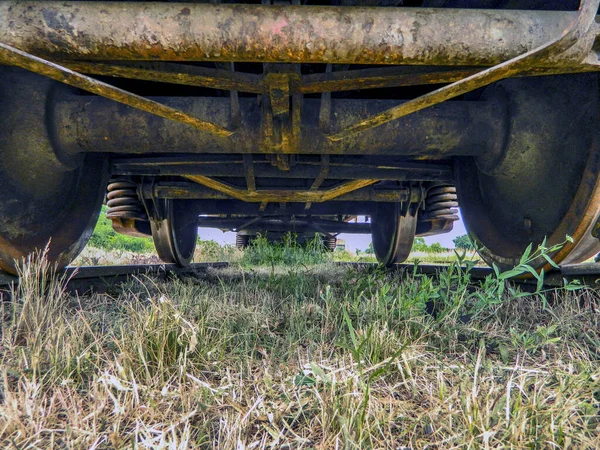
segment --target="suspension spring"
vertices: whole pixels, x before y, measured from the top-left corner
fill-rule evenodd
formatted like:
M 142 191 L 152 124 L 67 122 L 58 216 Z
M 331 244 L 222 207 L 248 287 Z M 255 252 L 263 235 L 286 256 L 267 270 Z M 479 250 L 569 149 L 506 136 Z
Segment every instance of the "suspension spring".
M 107 215 L 108 219 L 125 219 L 148 220 L 144 207 L 137 194 L 137 184 L 131 180 L 120 178 L 110 179 L 107 189 L 107 204 L 108 208 Z
M 323 243 L 326 249 L 331 252 L 335 251 L 337 244 L 337 240 L 335 236 L 326 236 L 324 237 L 323 238 Z
M 455 186 L 449 185 L 431 187 L 427 193 L 425 207 L 427 219 L 432 220 L 450 220 L 454 221 L 459 220 L 458 209 L 456 209 L 459 205 Z
M 250 236 L 248 235 L 237 233 L 236 236 L 236 245 L 237 249 L 242 250 L 246 248 L 249 244 L 250 240 Z

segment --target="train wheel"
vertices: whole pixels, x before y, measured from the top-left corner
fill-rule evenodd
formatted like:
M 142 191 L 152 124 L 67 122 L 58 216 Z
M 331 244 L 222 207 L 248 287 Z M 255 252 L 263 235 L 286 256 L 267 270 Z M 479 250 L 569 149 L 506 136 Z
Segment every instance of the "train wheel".
M 374 213 L 371 217 L 371 224 L 373 248 L 378 261 L 383 265 L 388 266 L 397 263 L 404 262 L 408 257 L 411 251 L 416 231 L 417 222 L 417 213 L 412 211 L 402 211 L 402 205 L 398 203 L 392 204 L 378 203 Z
M 181 200 L 163 200 L 161 203 L 161 219 L 150 219 L 151 229 L 155 247 L 160 258 L 166 263 L 172 263 L 182 267 L 188 266 L 191 262 L 193 258 L 197 240 L 198 214 L 193 209 L 189 208 L 188 202 Z
M 0 73 L 0 168 L 0 269 L 16 274 L 18 262 L 31 253 L 48 248 L 47 260 L 61 269 L 71 262 L 85 246 L 97 221 L 108 180 L 108 169 L 106 157 L 97 156 L 61 155 L 60 145 L 55 142 L 51 119 L 53 106 L 63 93 L 72 93 L 70 89 L 61 84 L 16 68 L 2 67 Z
M 40 173 L 41 179 L 32 184 L 26 178 L 22 179 L 23 184 L 11 180 L 12 176 L 6 176 L 7 167 L 0 161 L 0 177 L 3 181 L 0 197 L 0 269 L 10 273 L 16 273 L 18 263 L 29 254 L 48 248 L 47 261 L 61 269 L 69 264 L 81 251 L 91 236 L 99 214 L 107 181 L 108 169 L 104 161 L 98 158 L 87 158 L 80 168 L 72 171 L 53 173 L 49 170 Z
M 528 79 L 506 80 L 487 89 L 482 95 L 502 99 L 508 112 L 507 134 L 503 147 L 495 154 L 483 159 L 458 159 L 456 165 L 457 190 L 466 228 L 474 239 L 484 260 L 503 269 L 514 267 L 529 244 L 539 245 L 547 237 L 547 247 L 565 242 L 567 234 L 574 239 L 549 256 L 557 263 L 568 264 L 580 262 L 600 252 L 600 243 L 592 234 L 600 214 L 600 144 L 597 129 L 598 115 L 598 76 L 585 74 Z M 541 257 L 530 264 L 538 270 L 550 268 L 548 262 Z

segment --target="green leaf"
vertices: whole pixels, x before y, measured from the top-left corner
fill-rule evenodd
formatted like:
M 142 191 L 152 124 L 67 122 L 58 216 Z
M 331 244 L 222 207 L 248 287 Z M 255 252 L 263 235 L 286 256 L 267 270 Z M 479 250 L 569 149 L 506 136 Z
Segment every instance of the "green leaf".
M 496 277 L 496 278 L 500 278 L 500 274 L 499 269 L 495 263 L 492 263 L 492 268 Z
M 498 347 L 500 355 L 502 360 L 505 364 L 509 363 L 510 359 L 510 355 L 509 348 L 504 344 L 500 344 Z
M 506 280 L 523 274 L 526 271 L 521 267 L 523 266 L 517 266 L 517 267 L 507 271 L 501 273 L 498 277 L 501 280 Z
M 566 278 L 563 278 L 563 289 L 567 290 L 568 291 L 576 291 L 582 289 L 583 287 L 580 281 L 581 280 L 574 280 L 569 282 Z
M 354 350 L 358 349 L 358 344 L 356 338 L 355 331 L 352 324 L 351 319 L 350 319 L 346 309 L 344 309 L 343 312 L 346 323 L 349 330 L 350 337 L 354 348 Z
M 294 385 L 297 386 L 313 386 L 316 384 L 316 380 L 314 378 L 307 375 L 302 374 L 298 374 L 294 379 Z
M 543 270 L 539 273 L 539 277 L 537 279 L 536 292 L 538 293 L 542 291 L 544 286 L 544 278 L 545 274 Z
M 329 378 L 326 373 L 325 373 L 321 367 L 311 362 L 310 366 L 314 374 L 319 378 L 324 381 L 328 382 Z
M 557 269 L 561 268 L 560 267 L 557 263 L 552 260 L 546 253 L 542 253 L 542 257 L 552 266 Z
M 520 262 L 521 265 L 523 265 L 528 261 L 532 251 L 533 243 L 530 243 L 526 249 L 521 257 Z

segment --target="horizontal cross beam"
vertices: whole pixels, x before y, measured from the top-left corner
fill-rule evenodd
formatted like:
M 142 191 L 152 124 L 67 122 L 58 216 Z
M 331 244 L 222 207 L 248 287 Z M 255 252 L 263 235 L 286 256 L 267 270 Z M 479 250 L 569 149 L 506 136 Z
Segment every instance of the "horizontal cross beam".
M 71 2 L 41 1 L 24 2 L 13 0 L 0 2 L 0 42 L 39 56 L 54 59 L 95 60 L 229 61 L 307 63 L 442 65 L 463 66 L 492 66 L 515 57 L 553 39 L 569 26 L 577 16 L 576 12 L 359 7 L 290 6 L 143 2 Z M 599 30 L 596 23 L 574 47 L 549 60 L 536 62 L 544 66 L 567 66 L 579 62 L 582 49 L 589 49 Z

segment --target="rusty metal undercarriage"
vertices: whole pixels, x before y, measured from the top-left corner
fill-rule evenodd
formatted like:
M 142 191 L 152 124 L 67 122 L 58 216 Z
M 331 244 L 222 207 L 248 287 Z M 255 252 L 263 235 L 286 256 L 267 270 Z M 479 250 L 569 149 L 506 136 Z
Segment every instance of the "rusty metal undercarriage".
M 0 269 L 15 271 L 15 261 L 50 242 L 50 258 L 66 266 L 86 244 L 104 200 L 116 231 L 136 236 L 153 236 L 159 255 L 166 261 L 186 266 L 193 256 L 198 225 L 245 232 L 255 230 L 317 232 L 330 239 L 340 232 L 372 233 L 377 258 L 385 264 L 404 261 L 415 237 L 449 232 L 461 206 L 464 221 L 485 260 L 506 269 L 513 265 L 530 242 L 552 246 L 573 238 L 551 254 L 556 263 L 583 260 L 600 250 L 596 234 L 600 212 L 598 118 L 598 7 L 600 0 L 548 1 L 541 11 L 534 0 L 445 0 L 357 2 L 346 0 L 322 7 L 295 1 L 262 4 L 70 1 L 0 1 L 0 176 L 4 187 L 0 203 Z M 351 222 L 358 214 L 371 217 L 369 224 Z M 532 264 L 541 270 L 549 265 L 542 257 Z

